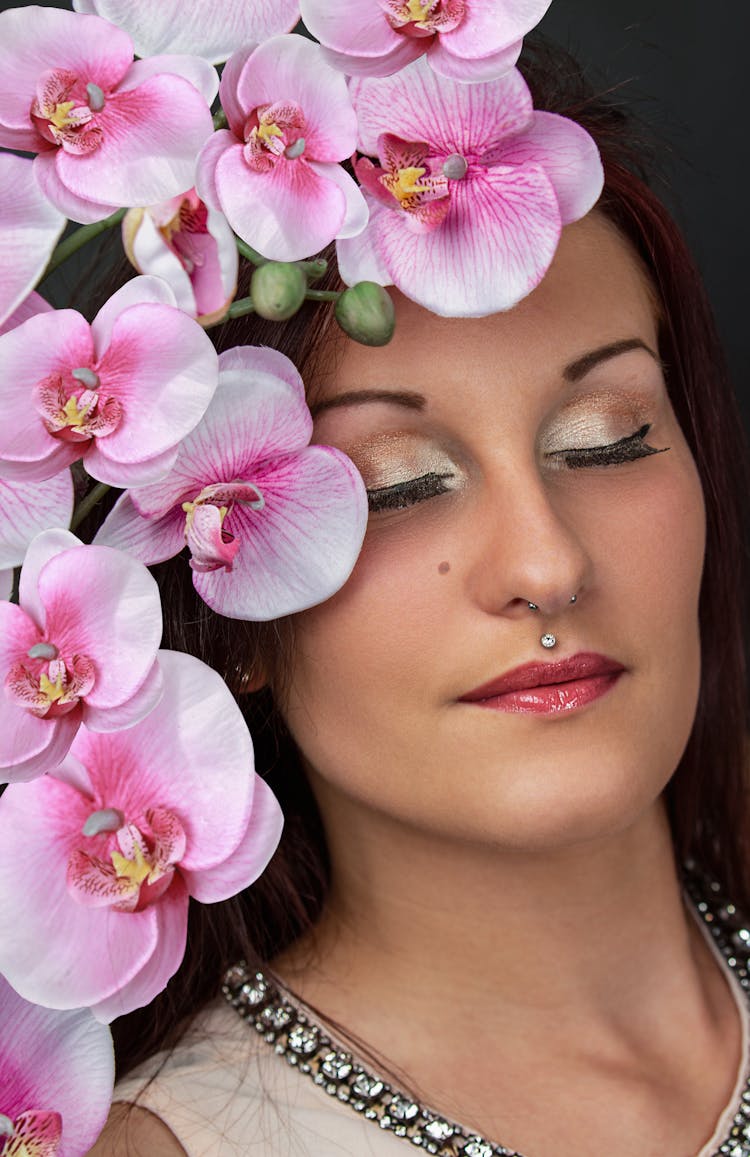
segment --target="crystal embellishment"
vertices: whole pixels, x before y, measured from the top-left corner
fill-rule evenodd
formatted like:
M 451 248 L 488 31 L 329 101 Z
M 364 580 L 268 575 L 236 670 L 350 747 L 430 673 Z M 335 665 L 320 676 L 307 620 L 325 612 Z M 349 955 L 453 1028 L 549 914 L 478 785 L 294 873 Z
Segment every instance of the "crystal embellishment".
M 423 1106 L 402 1091 L 392 1088 L 384 1078 L 368 1071 L 338 1042 L 328 1036 L 322 1025 L 314 1023 L 308 1011 L 296 1005 L 289 995 L 281 992 L 268 977 L 239 963 L 225 973 L 222 991 L 228 1002 L 265 1040 L 297 1070 L 321 1086 L 321 1095 L 329 1094 L 391 1134 L 423 1152 L 443 1157 L 524 1157 L 519 1151 L 488 1141 Z M 722 892 L 719 883 L 707 877 L 692 860 L 683 864 L 683 886 L 698 915 L 750 1002 L 750 924 Z M 746 1080 L 727 1134 L 711 1157 L 750 1157 L 750 1058 L 746 1058 Z

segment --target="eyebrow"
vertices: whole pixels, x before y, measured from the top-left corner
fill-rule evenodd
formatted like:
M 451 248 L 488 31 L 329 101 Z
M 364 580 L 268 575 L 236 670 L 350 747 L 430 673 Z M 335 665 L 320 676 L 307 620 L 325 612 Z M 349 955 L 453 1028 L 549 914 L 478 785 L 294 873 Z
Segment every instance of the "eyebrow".
M 327 410 L 344 406 L 386 402 L 419 412 L 425 409 L 427 402 L 424 396 L 416 392 L 380 389 L 346 391 L 331 398 L 313 404 L 310 409 L 313 418 Z M 642 339 L 634 337 L 613 342 L 588 352 L 567 365 L 561 374 L 565 381 L 575 383 L 581 380 L 600 363 L 632 350 L 641 349 L 647 352 L 660 365 L 660 358 Z
M 574 383 L 578 382 L 600 363 L 632 350 L 643 349 L 661 366 L 661 361 L 657 354 L 640 338 L 634 337 L 613 342 L 598 348 L 583 355 L 567 365 L 563 371 L 563 377 L 567 382 Z
M 339 394 L 329 399 L 315 403 L 309 408 L 313 417 L 326 410 L 343 406 L 382 402 L 392 403 L 414 411 L 420 411 L 425 408 L 426 400 L 424 396 L 416 392 L 379 389 L 369 389 L 358 391 L 350 391 Z

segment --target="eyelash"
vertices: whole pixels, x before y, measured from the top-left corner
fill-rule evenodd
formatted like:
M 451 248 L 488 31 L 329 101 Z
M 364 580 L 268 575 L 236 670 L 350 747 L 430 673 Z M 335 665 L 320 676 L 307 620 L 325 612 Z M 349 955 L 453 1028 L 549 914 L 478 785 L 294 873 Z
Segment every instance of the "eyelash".
M 572 448 L 554 452 L 545 457 L 556 459 L 560 458 L 569 469 L 614 465 L 664 452 L 670 447 L 660 449 L 647 445 L 644 440 L 650 428 L 650 424 L 645 424 L 635 433 L 617 441 L 603 446 L 580 449 Z M 439 473 L 431 472 L 417 478 L 385 487 L 367 490 L 369 510 L 374 513 L 386 510 L 403 509 L 449 491 L 450 487 L 445 485 L 445 480 L 455 477 L 452 473 Z

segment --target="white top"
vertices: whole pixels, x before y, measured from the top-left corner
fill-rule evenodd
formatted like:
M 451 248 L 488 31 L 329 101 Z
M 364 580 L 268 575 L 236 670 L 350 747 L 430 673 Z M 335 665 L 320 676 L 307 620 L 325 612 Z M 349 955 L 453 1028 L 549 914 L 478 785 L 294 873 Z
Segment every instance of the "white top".
M 132 1101 L 152 1111 L 171 1129 L 190 1157 L 407 1157 L 415 1146 L 344 1105 L 286 1062 L 222 997 L 207 1008 L 173 1052 L 154 1057 L 115 1088 L 115 1101 Z M 747 996 L 693 906 L 688 904 L 720 965 L 735 998 L 742 1025 L 742 1059 L 731 1098 L 715 1127 L 714 1134 L 695 1157 L 713 1157 L 729 1133 L 749 1072 L 750 1009 Z M 162 1064 L 161 1070 L 144 1090 L 144 1082 Z M 490 1140 L 502 1145 L 502 1136 Z

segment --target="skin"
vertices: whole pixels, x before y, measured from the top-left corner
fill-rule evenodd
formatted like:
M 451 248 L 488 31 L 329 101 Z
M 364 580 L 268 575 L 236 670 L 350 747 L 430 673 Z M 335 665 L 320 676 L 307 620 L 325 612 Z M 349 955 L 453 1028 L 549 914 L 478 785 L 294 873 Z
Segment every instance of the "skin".
M 333 866 L 332 899 L 318 928 L 275 963 L 292 988 L 408 1074 L 410 1087 L 446 1114 L 521 1152 L 574 1157 L 689 1157 L 707 1141 L 732 1094 L 741 1054 L 739 1013 L 721 971 L 682 900 L 662 794 L 681 757 L 693 723 L 700 677 L 698 607 L 706 521 L 697 470 L 669 402 L 658 358 L 656 307 L 646 276 L 627 244 L 604 219 L 594 214 L 565 230 L 555 262 L 539 288 L 512 311 L 480 319 L 440 319 L 397 295 L 397 336 L 377 351 L 346 342 L 317 384 L 316 440 L 349 452 L 372 489 L 437 470 L 453 473 L 449 491 L 402 509 L 373 513 L 360 559 L 349 582 L 333 599 L 297 617 L 296 652 L 285 715 L 304 759 L 326 826 Z M 552 715 L 508 714 L 457 701 L 462 694 L 524 662 L 563 659 L 582 650 L 605 653 L 627 669 L 612 691 L 580 710 Z M 571 469 L 558 451 L 615 442 L 648 423 L 647 444 L 664 452 L 623 463 Z M 391 401 L 329 405 L 334 398 L 375 390 L 420 392 L 421 410 Z M 623 340 L 643 345 L 584 365 L 582 357 Z M 554 652 L 540 647 L 540 634 L 552 628 L 559 638 Z

